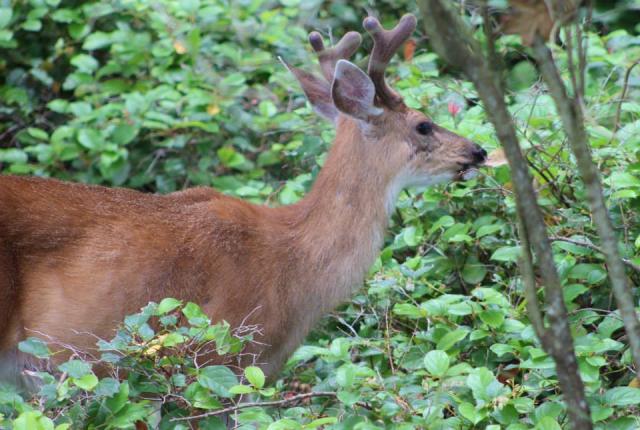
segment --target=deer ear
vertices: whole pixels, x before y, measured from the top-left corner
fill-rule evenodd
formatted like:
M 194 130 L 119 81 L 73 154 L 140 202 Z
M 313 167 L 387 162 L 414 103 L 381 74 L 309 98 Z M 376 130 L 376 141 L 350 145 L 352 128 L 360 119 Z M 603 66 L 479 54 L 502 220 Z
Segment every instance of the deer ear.
M 361 120 L 366 121 L 372 116 L 376 116 L 382 113 L 382 109 L 374 106 L 375 87 L 369 76 L 354 64 L 346 60 L 341 59 L 337 63 L 335 70 L 331 93 L 333 103 L 338 110 L 345 114 Z
M 316 112 L 322 116 L 334 122 L 337 120 L 338 112 L 334 105 L 331 96 L 331 89 L 328 83 L 323 79 L 313 74 L 298 68 L 290 66 L 281 60 L 286 68 L 294 75 L 300 84 L 307 98 Z

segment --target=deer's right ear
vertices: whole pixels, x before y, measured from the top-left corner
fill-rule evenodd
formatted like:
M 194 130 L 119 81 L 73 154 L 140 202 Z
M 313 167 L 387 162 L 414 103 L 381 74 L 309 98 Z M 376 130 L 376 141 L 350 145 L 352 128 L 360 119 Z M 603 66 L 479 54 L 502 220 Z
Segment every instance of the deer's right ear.
M 374 100 L 376 92 L 374 84 L 369 76 L 357 66 L 346 60 L 341 59 L 337 62 L 331 92 L 333 103 L 340 112 L 360 120 L 367 121 L 370 117 L 379 115 L 384 111 L 374 105 Z
M 300 84 L 307 98 L 316 112 L 335 123 L 339 113 L 333 103 L 330 85 L 323 79 L 313 74 L 289 65 L 281 60 L 286 68 L 294 75 Z

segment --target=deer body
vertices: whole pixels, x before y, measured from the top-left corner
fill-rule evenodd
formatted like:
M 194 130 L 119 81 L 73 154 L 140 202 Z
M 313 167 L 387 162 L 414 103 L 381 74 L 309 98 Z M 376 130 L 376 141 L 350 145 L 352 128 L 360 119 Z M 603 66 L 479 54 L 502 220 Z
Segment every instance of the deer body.
M 352 288 L 359 286 L 381 247 L 387 222 L 398 192 L 406 186 L 462 178 L 469 168 L 485 158 L 478 146 L 433 124 L 429 126 L 429 142 L 421 137 L 424 115 L 401 106 L 390 107 L 392 93 L 378 93 L 379 79 L 371 79 L 349 62 L 332 60 L 323 62 L 323 72 L 335 74 L 331 87 L 314 76 L 292 68 L 314 107 L 337 124 L 337 138 L 311 192 L 295 205 L 273 208 L 251 204 L 206 188 L 196 188 L 163 196 L 127 190 L 72 184 L 53 180 L 0 176 L 0 351 L 10 351 L 23 338 L 40 333 L 64 343 L 90 349 L 96 342 L 87 332 L 108 339 L 119 321 L 150 301 L 171 297 L 198 303 L 214 321 L 227 320 L 233 327 L 244 323 L 262 326 L 258 361 L 271 377 L 320 317 L 350 295 Z M 349 56 L 338 46 L 327 51 L 311 35 L 312 46 L 322 55 Z M 414 19 L 404 31 L 408 36 L 415 25 Z

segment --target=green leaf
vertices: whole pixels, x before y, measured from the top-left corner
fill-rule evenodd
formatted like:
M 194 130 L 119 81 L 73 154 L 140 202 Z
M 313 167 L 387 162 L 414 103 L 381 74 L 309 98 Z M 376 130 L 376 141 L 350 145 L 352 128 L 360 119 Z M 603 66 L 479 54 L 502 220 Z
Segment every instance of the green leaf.
M 55 11 L 51 14 L 52 20 L 62 23 L 71 23 L 75 21 L 80 20 L 80 16 L 78 12 L 70 9 L 59 9 Z
M 112 39 L 111 35 L 103 32 L 97 31 L 88 36 L 83 43 L 82 48 L 86 50 L 94 50 L 103 48 L 108 46 L 112 43 Z
M 548 416 L 544 416 L 546 417 L 543 417 L 536 423 L 535 430 L 562 430 L 561 426 L 558 423 L 554 418 Z
M 436 346 L 438 350 L 446 351 L 452 347 L 458 342 L 464 339 L 468 335 L 468 330 L 461 329 L 457 329 L 446 334 L 438 341 Z
M 13 422 L 12 430 L 54 430 L 54 425 L 53 421 L 49 418 L 45 416 L 39 411 L 26 411 L 21 413 Z
M 520 246 L 506 246 L 497 249 L 490 257 L 492 260 L 506 262 L 517 262 L 520 254 Z
M 29 127 L 28 129 L 27 127 L 27 133 L 32 137 L 39 140 L 47 141 L 49 140 L 49 136 L 44 130 L 37 128 L 33 127 Z
M 501 230 L 503 226 L 500 224 L 490 224 L 488 225 L 484 225 L 478 228 L 478 229 L 476 233 L 476 237 L 479 238 L 495 233 Z
M 235 395 L 248 394 L 253 393 L 256 391 L 253 387 L 245 385 L 235 385 L 228 389 L 230 393 Z
M 509 72 L 506 80 L 509 88 L 516 91 L 524 90 L 532 86 L 538 80 L 538 73 L 536 67 L 529 61 L 521 61 L 509 68 Z
M 80 144 L 84 147 L 91 150 L 98 150 L 103 145 L 104 141 L 102 137 L 98 131 L 94 129 L 90 128 L 82 128 L 78 133 L 77 139 Z
M 513 346 L 506 344 L 502 344 L 498 343 L 496 344 L 492 344 L 489 348 L 490 350 L 500 357 L 506 354 L 515 352 L 515 348 Z
M 477 402 L 484 403 L 488 403 L 500 396 L 505 396 L 511 391 L 502 385 L 495 377 L 491 371 L 484 367 L 472 369 L 466 380 L 468 388 L 471 388 L 473 395 Z
M 125 382 L 120 383 L 118 393 L 105 400 L 105 406 L 114 414 L 120 411 L 127 403 L 129 399 L 129 387 L 128 382 L 124 381 Z
M 0 29 L 0 47 L 11 47 L 16 42 L 12 42 L 13 36 L 13 32 L 8 30 L 4 30 Z
M 411 247 L 414 247 L 421 243 L 422 239 L 422 229 L 415 226 L 408 226 L 403 231 L 403 239 L 406 244 Z
M 18 344 L 18 349 L 23 352 L 34 356 L 43 359 L 49 357 L 51 353 L 46 343 L 40 339 L 34 337 L 30 337 L 23 341 Z
M 264 387 L 265 380 L 265 376 L 263 372 L 259 367 L 254 366 L 250 366 L 245 369 L 244 374 L 247 380 L 255 387 L 259 389 Z
M 214 393 L 222 397 L 233 397 L 229 390 L 233 386 L 238 385 L 238 381 L 236 375 L 226 366 L 217 365 L 215 366 L 210 366 L 206 367 L 199 372 L 197 379 L 200 385 L 210 390 Z
M 277 113 L 277 108 L 273 102 L 266 100 L 262 100 L 259 105 L 259 109 L 261 116 L 269 118 L 275 116 Z
M 505 314 L 503 311 L 493 310 L 488 310 L 480 313 L 479 316 L 482 321 L 486 324 L 492 328 L 496 329 L 500 327 L 503 323 L 505 319 Z
M 631 387 L 616 387 L 606 391 L 604 395 L 604 400 L 607 405 L 614 406 L 619 406 L 640 405 L 640 389 Z
M 72 359 L 60 365 L 59 368 L 62 371 L 67 373 L 70 377 L 75 378 L 80 378 L 86 375 L 91 373 L 91 368 L 90 364 L 80 360 Z
M 415 319 L 423 318 L 427 316 L 427 311 L 424 309 L 414 305 L 410 303 L 396 303 L 393 308 L 393 312 L 395 315 L 404 316 Z
M 119 392 L 120 386 L 119 381 L 111 377 L 107 377 L 100 380 L 94 391 L 95 395 L 99 396 L 110 397 Z
M 240 153 L 236 152 L 234 148 L 229 146 L 221 147 L 217 152 L 218 157 L 223 165 L 230 168 L 237 168 L 241 166 L 246 163 L 246 158 Z
M 0 29 L 3 29 L 8 26 L 8 25 L 11 20 L 13 13 L 12 9 L 8 7 L 0 7 Z
M 294 420 L 285 418 L 286 419 L 281 419 L 271 424 L 267 428 L 267 430 L 298 430 L 302 429 L 301 424 Z
M 67 112 L 69 108 L 69 103 L 67 100 L 61 99 L 54 99 L 47 104 L 47 107 L 51 110 L 55 112 L 62 113 L 67 113 Z
M 42 22 L 38 19 L 34 19 L 32 20 L 28 20 L 23 23 L 21 27 L 25 30 L 27 31 L 36 32 L 41 30 L 42 28 Z
M 303 425 L 304 430 L 305 429 L 313 429 L 326 425 L 336 424 L 338 421 L 337 417 L 322 417 L 324 418 L 319 418 L 314 420 L 307 424 Z
M 185 336 L 184 336 L 179 333 L 175 332 L 165 335 L 167 336 L 162 339 L 162 346 L 167 347 L 172 347 L 182 343 L 186 340 Z
M 141 402 L 139 403 L 127 403 L 124 408 L 121 409 L 114 418 L 109 419 L 108 423 L 110 427 L 125 429 L 129 429 L 137 422 L 143 420 L 153 412 L 147 406 L 147 402 Z
M 98 378 L 93 373 L 89 373 L 79 378 L 74 378 L 73 383 L 80 388 L 90 392 L 98 383 Z
M 28 157 L 25 151 L 17 148 L 13 148 L 1 149 L 0 147 L 0 161 L 12 164 L 16 164 L 25 163 L 28 161 Z
M 446 352 L 439 350 L 433 350 L 428 352 L 425 356 L 424 360 L 424 364 L 426 369 L 432 376 L 437 377 L 441 377 L 445 375 L 450 365 L 450 361 L 449 357 Z
M 475 424 L 479 422 L 484 418 L 484 414 L 479 413 L 476 409 L 475 406 L 467 402 L 463 402 L 458 406 L 458 410 L 463 417 Z
M 339 400 L 347 406 L 352 406 L 360 400 L 359 394 L 349 391 L 342 390 L 337 392 L 337 396 L 338 400 Z
M 207 316 L 198 305 L 192 302 L 188 302 L 182 309 L 182 313 L 187 317 L 189 324 L 199 327 L 210 324 L 210 320 Z
M 121 123 L 114 129 L 111 135 L 111 140 L 116 143 L 120 145 L 125 145 L 129 143 L 134 140 L 138 133 L 138 128 L 126 123 Z
M 463 269 L 461 274 L 463 279 L 466 283 L 473 284 L 477 284 L 481 282 L 487 274 L 487 270 L 484 264 L 481 263 L 476 260 L 473 260 L 466 263 Z
M 156 310 L 156 315 L 163 315 L 168 313 L 172 311 L 178 307 L 183 303 L 177 299 L 171 298 L 164 298 L 159 304 Z
M 97 69 L 99 65 L 98 61 L 90 55 L 84 54 L 76 54 L 69 62 L 76 67 L 80 71 L 86 73 L 91 73 Z
M 569 278 L 578 280 L 585 281 L 589 284 L 596 284 L 606 279 L 607 275 L 606 271 L 601 266 L 596 264 L 591 264 L 583 263 L 581 264 L 577 264 L 573 266 L 567 275 Z

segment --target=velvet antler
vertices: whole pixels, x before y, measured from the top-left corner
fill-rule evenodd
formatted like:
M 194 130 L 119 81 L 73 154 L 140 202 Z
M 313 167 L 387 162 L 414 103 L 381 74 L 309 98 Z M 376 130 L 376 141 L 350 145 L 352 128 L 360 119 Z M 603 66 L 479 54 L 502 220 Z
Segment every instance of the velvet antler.
M 341 59 L 348 59 L 356 52 L 362 41 L 361 35 L 357 32 L 352 31 L 345 34 L 337 44 L 330 48 L 325 48 L 322 36 L 315 31 L 310 33 L 309 37 L 309 41 L 313 49 L 317 53 L 322 72 L 326 80 L 331 83 L 333 79 L 336 63 Z
M 376 88 L 376 94 L 380 103 L 391 109 L 396 109 L 404 104 L 401 96 L 388 86 L 384 76 L 386 67 L 397 50 L 411 35 L 415 29 L 416 25 L 416 19 L 411 13 L 403 16 L 397 25 L 391 30 L 385 30 L 377 19 L 373 17 L 369 17 L 365 18 L 363 25 L 365 29 L 372 37 L 374 41 L 374 46 L 369 60 L 368 73 Z

